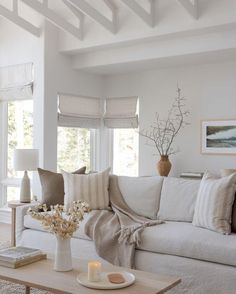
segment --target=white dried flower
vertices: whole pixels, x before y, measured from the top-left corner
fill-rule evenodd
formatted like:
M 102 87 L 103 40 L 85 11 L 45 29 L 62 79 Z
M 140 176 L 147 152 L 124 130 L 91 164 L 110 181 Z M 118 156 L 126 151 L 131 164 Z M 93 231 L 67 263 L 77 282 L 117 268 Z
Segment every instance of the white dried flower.
M 79 201 L 74 201 L 72 206 L 67 211 L 64 206 L 59 204 L 50 207 L 51 211 L 49 212 L 46 204 L 36 206 L 28 209 L 27 214 L 31 216 L 31 217 L 40 221 L 44 227 L 52 233 L 59 236 L 64 239 L 72 237 L 73 234 L 79 226 L 80 222 L 84 219 L 84 214 L 89 212 L 90 210 L 88 203 L 78 200 Z M 38 212 L 42 210 L 44 212 Z

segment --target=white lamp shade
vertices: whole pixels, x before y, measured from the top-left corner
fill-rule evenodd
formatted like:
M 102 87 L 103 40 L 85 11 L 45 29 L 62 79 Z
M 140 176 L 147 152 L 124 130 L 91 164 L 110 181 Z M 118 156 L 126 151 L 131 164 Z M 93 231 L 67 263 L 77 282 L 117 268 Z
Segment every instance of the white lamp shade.
M 32 171 L 37 169 L 38 165 L 38 156 L 39 152 L 38 149 L 15 149 L 14 156 L 14 169 L 17 171 Z

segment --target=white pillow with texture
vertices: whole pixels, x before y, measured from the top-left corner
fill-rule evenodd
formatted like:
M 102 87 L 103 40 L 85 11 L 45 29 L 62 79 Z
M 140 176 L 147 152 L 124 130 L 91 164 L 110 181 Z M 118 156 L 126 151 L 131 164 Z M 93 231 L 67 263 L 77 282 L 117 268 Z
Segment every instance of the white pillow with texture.
M 118 179 L 119 188 L 125 201 L 130 208 L 137 214 L 151 219 L 156 219 L 159 207 L 160 197 L 163 179 L 163 177 L 156 176 L 154 177 L 133 177 L 119 176 Z
M 193 218 L 195 205 L 200 184 L 201 180 L 195 179 L 187 179 L 170 177 L 166 177 L 164 180 L 162 189 L 161 193 L 160 208 L 158 214 L 158 219 L 172 221 L 177 221 L 192 222 Z
M 73 174 L 62 172 L 64 181 L 64 187 L 65 193 L 64 200 L 64 204 L 67 209 L 73 205 L 73 201 L 80 200 L 85 201 L 89 204 L 91 209 L 109 209 L 109 197 L 108 192 L 109 178 L 109 174 L 110 168 L 104 170 L 106 171 L 85 175 Z
M 222 178 L 216 178 L 208 172 L 206 172 L 201 182 L 197 199 L 196 203 L 194 216 L 193 221 L 193 225 L 201 227 L 224 234 L 231 234 L 231 224 L 232 208 L 234 200 L 235 193 L 236 173 Z

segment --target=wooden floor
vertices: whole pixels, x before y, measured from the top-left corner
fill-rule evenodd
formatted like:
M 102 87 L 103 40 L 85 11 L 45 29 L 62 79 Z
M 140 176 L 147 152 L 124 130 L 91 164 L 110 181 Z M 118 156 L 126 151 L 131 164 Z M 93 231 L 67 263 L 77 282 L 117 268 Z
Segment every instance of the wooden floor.
M 11 225 L 3 223 L 0 223 L 0 242 L 3 241 L 10 241 L 11 237 Z

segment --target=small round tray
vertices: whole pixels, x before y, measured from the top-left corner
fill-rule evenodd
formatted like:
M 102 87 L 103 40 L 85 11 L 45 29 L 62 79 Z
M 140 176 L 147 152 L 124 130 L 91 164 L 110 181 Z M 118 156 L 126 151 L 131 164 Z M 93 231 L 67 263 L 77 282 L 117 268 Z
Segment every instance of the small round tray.
M 131 273 L 123 271 L 119 272 L 103 272 L 101 275 L 101 281 L 97 282 L 92 282 L 88 281 L 88 277 L 87 273 L 80 273 L 77 277 L 77 282 L 82 285 L 89 288 L 96 289 L 118 289 L 130 286 L 131 285 L 135 282 L 135 276 Z M 110 274 L 116 274 L 114 273 L 118 273 L 120 274 L 124 277 L 125 281 L 124 283 L 119 284 L 111 283 L 108 279 L 107 275 Z

